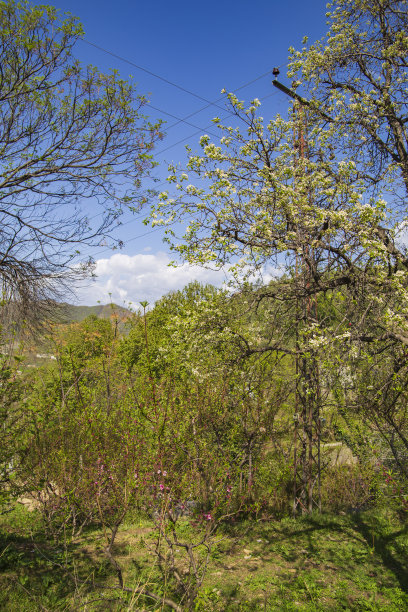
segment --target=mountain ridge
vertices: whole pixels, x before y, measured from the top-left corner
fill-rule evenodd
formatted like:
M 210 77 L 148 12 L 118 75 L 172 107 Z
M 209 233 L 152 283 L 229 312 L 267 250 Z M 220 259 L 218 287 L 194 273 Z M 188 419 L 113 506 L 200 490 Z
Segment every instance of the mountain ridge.
M 113 303 L 107 304 L 100 304 L 92 306 L 80 305 L 75 305 L 67 303 L 61 303 L 60 305 L 59 322 L 66 324 L 77 322 L 81 322 L 89 316 L 93 315 L 97 317 L 97 318 L 106 319 L 116 316 L 123 320 L 129 318 L 132 314 L 131 310 Z

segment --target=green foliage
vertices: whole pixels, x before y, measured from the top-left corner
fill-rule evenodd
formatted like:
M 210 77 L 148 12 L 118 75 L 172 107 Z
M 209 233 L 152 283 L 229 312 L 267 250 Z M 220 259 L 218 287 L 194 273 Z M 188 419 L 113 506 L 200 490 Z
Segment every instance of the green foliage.
M 358 512 L 347 516 L 325 515 L 275 521 L 247 521 L 225 526 L 219 534 L 217 545 L 211 560 L 211 566 L 195 604 L 197 610 L 227 610 L 231 612 L 265 609 L 271 612 L 286 610 L 350 610 L 401 611 L 407 607 L 407 586 L 405 564 L 408 543 L 405 525 L 389 512 Z M 0 602 L 2 608 L 13 611 L 33 610 L 33 604 L 57 610 L 116 605 L 128 610 L 154 610 L 160 605 L 147 597 L 143 598 L 136 589 L 142 585 L 159 595 L 165 592 L 170 597 L 170 588 L 161 579 L 146 547 L 154 544 L 153 526 L 150 522 L 128 521 L 119 535 L 117 545 L 127 584 L 135 590 L 129 593 L 99 587 L 113 586 L 114 570 L 105 564 L 98 550 L 103 534 L 96 530 L 88 530 L 75 544 L 64 548 L 45 539 L 36 512 L 29 512 L 21 507 L 0 518 L 0 536 L 4 549 L 1 557 Z M 184 520 L 183 537 L 193 528 Z M 107 602 L 119 596 L 119 601 Z
M 122 337 L 118 317 L 100 318 L 94 314 L 72 325 L 56 327 L 50 341 L 55 358 L 45 367 L 17 370 L 19 361 L 8 350 L 2 355 L 0 375 L 4 438 L 0 459 L 8 496 L 25 494 L 43 518 L 38 530 L 57 542 L 66 557 L 48 555 L 49 567 L 62 567 L 83 537 L 97 528 L 102 536 L 98 567 L 91 570 L 120 591 L 120 604 L 189 609 L 333 609 L 378 610 L 406 605 L 406 585 L 403 569 L 406 530 L 398 522 L 407 513 L 407 423 L 408 266 L 404 253 L 392 241 L 402 219 L 382 199 L 391 181 L 406 182 L 401 140 L 392 123 L 396 117 L 405 131 L 405 74 L 406 36 L 401 27 L 407 13 L 391 15 L 401 2 L 337 1 L 326 40 L 292 55 L 291 73 L 300 75 L 313 97 L 307 109 L 307 156 L 305 148 L 305 109 L 297 104 L 287 120 L 277 116 L 266 124 L 257 114 L 257 99 L 247 108 L 233 95 L 227 96 L 238 125 L 226 126 L 215 120 L 222 136 L 220 147 L 201 137 L 202 155 L 189 155 L 188 172 L 197 182 L 172 167 L 172 177 L 180 197 L 173 201 L 164 192 L 151 214 L 151 224 L 166 224 L 169 242 L 173 239 L 171 223 L 189 219 L 184 241 L 173 245 L 187 262 L 220 266 L 228 262 L 239 285 L 235 294 L 194 283 L 163 298 L 150 310 L 146 301 L 128 322 L 128 334 Z M 123 197 L 121 178 L 133 176 L 128 165 L 142 119 L 132 106 L 133 89 L 113 75 L 101 75 L 91 68 L 85 75 L 69 55 L 80 28 L 71 17 L 61 24 L 54 9 L 9 3 L 0 6 L 14 28 L 3 32 L 3 42 L 21 23 L 21 32 L 9 42 L 17 51 L 4 70 L 10 83 L 23 54 L 31 61 L 50 61 L 50 76 L 26 77 L 21 86 L 31 114 L 42 128 L 26 132 L 43 143 L 26 155 L 30 166 L 41 169 L 39 183 L 21 178 L 12 205 L 20 207 L 29 190 L 47 184 L 50 206 L 59 202 L 58 154 L 46 156 L 48 147 L 62 134 L 74 105 L 80 114 L 73 128 L 76 145 L 88 162 L 101 144 L 104 122 L 118 117 L 120 129 L 108 146 L 125 164 L 117 176 L 106 160 L 90 161 L 89 174 L 69 180 L 64 200 L 87 194 L 88 181 L 95 181 L 92 195 L 113 194 L 115 207 L 128 204 L 135 191 Z M 332 514 L 304 517 L 297 522 L 285 518 L 293 502 L 294 412 L 313 401 L 320 410 L 323 509 Z M 46 570 L 40 582 L 27 571 L 27 555 L 9 542 L 3 560 L 6 571 L 15 563 L 18 583 L 51 608 L 67 596 Z M 145 521 L 136 549 L 147 548 L 156 561 L 151 573 L 141 555 L 130 572 L 119 544 L 124 523 L 142 515 Z M 245 564 L 232 584 L 220 585 L 206 574 L 208 563 L 219 565 L 238 548 Z M 137 156 L 137 178 L 151 164 L 146 154 L 158 133 L 154 125 Z M 68 239 L 56 225 L 46 256 L 53 267 L 52 248 Z M 297 449 L 305 454 L 311 424 L 304 421 Z M 253 281 L 273 264 L 278 277 L 267 284 Z M 86 577 L 82 571 L 75 595 L 82 603 Z M 232 538 L 227 547 L 215 538 L 220 534 Z M 368 82 L 376 70 L 380 72 L 371 92 Z M 39 43 L 54 23 L 54 37 Z M 31 235 L 25 218 L 22 244 Z M 253 520 L 245 533 L 242 518 Z M 318 575 L 324 564 L 327 585 Z M 388 24 L 388 43 L 380 24 Z M 365 55 L 372 49 L 376 54 L 370 63 Z M 384 90 L 390 76 L 398 79 Z M 395 514 L 378 513 L 385 506 Z M 264 561 L 269 571 L 257 572 Z M 50 178 L 50 163 L 58 169 Z M 65 565 L 70 577 L 79 575 Z M 281 523 L 265 522 L 279 516 Z
M 350 461 L 342 465 L 331 465 L 325 470 L 322 482 L 322 505 L 326 510 L 331 512 L 348 511 L 359 511 L 374 505 L 378 500 L 380 484 L 380 475 L 374 464 L 363 464 Z
M 68 14 L 61 15 L 55 7 L 8 0 L 0 4 L 0 49 L 2 60 L 2 75 L 0 87 L 0 110 L 4 127 L 0 151 L 0 164 L 2 180 L 1 203 L 1 224 L 2 264 L 0 280 L 3 295 L 13 302 L 15 314 L 18 309 L 28 318 L 38 316 L 49 298 L 61 297 L 59 291 L 76 278 L 80 278 L 92 271 L 92 261 L 77 262 L 81 244 L 98 244 L 109 236 L 109 229 L 126 205 L 135 208 L 137 199 L 141 196 L 141 180 L 154 165 L 151 155 L 153 144 L 160 137 L 159 124 L 151 125 L 140 112 L 147 99 L 137 95 L 133 85 L 119 78 L 118 73 L 103 74 L 92 66 L 82 67 L 73 55 L 75 44 L 83 35 L 82 27 L 76 18 Z M 88 200 L 101 205 L 102 215 L 99 226 L 93 227 L 86 215 L 85 207 Z M 36 303 L 35 309 L 28 306 Z
M 24 413 L 25 409 L 24 402 L 24 387 L 21 379 L 22 371 L 18 368 L 23 367 L 23 358 L 9 334 L 5 334 L 0 325 L 0 345 L 1 349 L 0 360 L 0 421 L 1 425 L 0 464 L 0 512 L 7 507 L 7 503 L 12 495 L 15 484 L 15 469 L 25 451 L 25 444 L 23 438 L 25 424 Z
M 182 291 L 175 291 L 163 297 L 155 304 L 154 308 L 143 316 L 139 313 L 135 314 L 129 325 L 129 333 L 121 342 L 120 351 L 123 361 L 129 371 L 139 375 L 153 374 L 159 378 L 167 372 L 174 377 L 191 376 L 200 358 L 204 345 L 208 346 L 209 312 L 215 317 L 221 303 L 225 303 L 225 294 L 210 285 L 203 286 L 196 282 L 188 284 Z M 216 350 L 212 350 L 210 354 L 205 355 L 204 359 L 216 359 Z M 217 348 L 211 345 L 211 349 Z
M 223 590 L 200 592 L 208 563 L 217 564 L 224 553 L 213 543 L 218 533 L 245 515 L 262 519 L 288 514 L 292 493 L 292 442 L 293 368 L 291 360 L 270 349 L 265 360 L 253 354 L 240 361 L 232 360 L 240 344 L 229 344 L 230 337 L 221 333 L 213 360 L 223 368 L 217 373 L 208 358 L 211 354 L 200 337 L 199 325 L 194 333 L 177 335 L 172 316 L 188 325 L 192 317 L 206 325 L 205 314 L 211 314 L 210 327 L 217 321 L 227 323 L 232 312 L 237 315 L 230 325 L 244 339 L 256 326 L 261 340 L 270 344 L 268 322 L 274 307 L 261 305 L 256 315 L 246 307 L 252 293 L 229 297 L 198 287 L 171 296 L 149 312 L 135 316 L 128 335 L 121 339 L 114 321 L 92 317 L 54 332 L 55 359 L 47 367 L 29 371 L 21 380 L 26 393 L 24 439 L 28 451 L 15 474 L 41 513 L 48 535 L 72 547 L 92 525 L 103 530 L 101 572 L 119 577 L 128 589 L 130 576 L 117 547 L 125 517 L 135 517 L 139 512 L 154 519 L 157 539 L 149 544 L 161 572 L 166 596 L 190 606 L 224 603 Z M 376 465 L 366 476 L 354 466 L 329 470 L 323 482 L 325 509 L 341 510 L 379 501 L 378 495 L 373 499 L 373 479 L 367 475 L 378 472 Z M 293 588 L 302 601 L 321 592 L 314 575 L 309 576 L 302 582 L 285 586 L 285 602 Z M 181 362 L 179 348 L 195 356 L 196 377 L 187 376 L 189 361 Z M 141 351 L 130 369 L 126 363 L 126 350 L 133 351 L 137 340 Z M 154 351 L 164 345 L 173 359 L 159 362 Z M 290 547 L 278 553 L 290 564 L 297 554 Z M 256 605 L 260 585 L 253 584 L 254 598 L 233 595 Z M 354 418 L 366 437 L 370 433 L 356 414 Z M 387 500 L 387 491 L 381 486 L 377 488 Z M 33 589 L 32 577 L 24 585 Z M 176 357 L 180 359 L 181 371 L 176 367 Z M 251 297 L 259 297 L 256 288 Z
M 138 478 L 142 480 L 148 461 L 139 442 L 145 427 L 144 418 L 135 413 L 129 392 L 117 378 L 118 370 L 115 364 L 115 329 L 110 320 L 89 317 L 81 323 L 70 326 L 56 343 L 56 364 L 40 372 L 26 405 L 30 410 L 28 424 L 31 434 L 29 450 L 21 467 L 20 478 L 24 479 L 32 494 L 41 505 L 50 529 L 59 531 L 69 523 L 75 530 L 94 522 L 113 528 L 121 520 L 138 493 Z

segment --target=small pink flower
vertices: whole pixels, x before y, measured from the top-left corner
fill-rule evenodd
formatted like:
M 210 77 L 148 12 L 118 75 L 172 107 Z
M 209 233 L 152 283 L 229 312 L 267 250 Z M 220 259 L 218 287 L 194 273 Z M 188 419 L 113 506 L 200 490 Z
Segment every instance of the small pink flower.
M 162 484 L 160 484 L 159 487 L 162 492 L 164 489 L 164 485 Z

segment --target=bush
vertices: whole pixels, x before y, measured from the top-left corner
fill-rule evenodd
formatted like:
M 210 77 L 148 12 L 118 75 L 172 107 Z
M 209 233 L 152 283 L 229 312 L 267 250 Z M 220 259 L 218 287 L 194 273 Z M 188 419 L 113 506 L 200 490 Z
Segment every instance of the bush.
M 379 483 L 378 482 L 378 475 L 373 466 L 368 464 L 357 463 L 352 465 L 341 465 L 329 467 L 323 474 L 321 486 L 322 502 L 322 508 L 327 511 L 334 512 L 342 511 L 359 510 L 363 509 L 371 505 L 377 497 Z

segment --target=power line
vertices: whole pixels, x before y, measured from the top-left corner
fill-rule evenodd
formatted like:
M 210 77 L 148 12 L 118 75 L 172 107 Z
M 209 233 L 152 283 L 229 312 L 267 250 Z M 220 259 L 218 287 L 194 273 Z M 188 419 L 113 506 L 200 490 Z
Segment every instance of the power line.
M 180 144 L 192 137 L 203 132 L 209 130 L 206 128 L 200 128 L 198 131 L 169 146 L 161 151 L 157 152 L 156 155 L 162 154 L 171 148 Z M 263 101 L 280 93 L 277 91 L 273 91 L 260 99 Z M 138 221 L 138 219 L 132 219 L 117 226 L 118 227 L 123 227 Z M 137 236 L 127 241 L 127 243 L 131 242 L 136 239 L 144 236 L 155 231 L 160 228 L 156 228 L 156 230 Z M 159 188 L 167 184 L 166 182 L 162 182 L 155 186 Z M 102 252 L 106 252 L 112 249 L 107 248 L 102 251 L 94 254 L 96 255 Z M 99 216 L 100 212 L 89 219 L 90 221 Z M 220 119 L 223 120 L 232 114 L 229 113 Z M 211 125 L 206 127 L 212 127 L 212 123 Z
M 268 71 L 251 80 L 247 82 L 241 86 L 233 90 L 232 93 L 235 93 L 243 89 L 256 82 L 262 78 L 271 74 L 272 70 L 268 70 Z M 167 131 L 168 130 L 178 125 L 182 121 L 189 119 L 195 115 L 212 106 L 212 104 L 207 104 L 207 105 L 197 110 L 186 116 L 181 120 L 167 127 Z M 214 104 L 218 103 L 224 99 L 223 96 L 215 100 Z M 278 68 L 280 68 L 287 65 L 287 61 L 286 63 L 280 65 Z
M 148 106 L 153 109 L 159 112 L 169 116 L 177 120 L 177 123 L 172 125 L 177 125 L 182 122 L 189 126 L 199 130 L 203 130 L 207 128 L 201 128 L 198 126 L 187 121 L 186 119 L 180 118 L 176 116 L 169 112 L 154 106 L 149 102 L 148 101 Z M 211 135 L 217 138 L 218 137 L 216 134 L 209 132 Z
M 148 69 L 141 66 L 132 61 L 88 40 L 84 38 L 79 39 L 79 40 L 116 58 L 178 89 L 196 98 L 206 102 L 206 105 L 184 117 L 185 118 L 179 118 L 169 113 L 150 104 L 149 105 L 156 110 L 177 119 L 177 121 L 169 126 L 167 126 L 167 130 L 171 129 L 183 122 L 185 123 L 193 116 L 212 106 L 215 106 L 220 109 L 224 110 L 223 108 L 218 106 L 218 103 L 224 99 L 222 95 L 214 101 L 210 101 L 203 97 L 191 91 L 186 88 L 175 83 L 164 77 L 153 72 Z M 235 93 L 241 90 L 263 78 L 271 73 L 271 68 L 268 71 L 254 78 L 232 91 Z M 287 65 L 288 61 L 276 67 L 281 68 Z
M 159 151 L 155 152 L 156 157 L 157 156 L 162 154 L 171 148 L 178 145 L 183 143 L 185 141 L 199 134 L 204 130 L 200 129 L 199 130 L 192 134 L 178 141 Z M 262 100 L 261 101 L 271 97 L 278 94 L 279 93 L 274 91 L 260 99 Z M 220 119 L 223 120 L 229 117 L 232 113 L 227 113 L 229 114 L 224 117 Z M 208 126 L 208 127 L 212 127 L 212 124 Z M 205 131 L 208 128 L 204 128 Z M 216 136 L 217 138 L 220 136 Z
M 184 87 L 177 84 L 162 76 L 155 73 L 148 69 L 143 67 L 128 59 L 115 53 L 110 51 L 103 47 L 83 38 L 80 39 L 80 40 L 110 55 L 115 58 L 127 63 L 140 70 L 178 89 L 183 92 L 188 94 L 206 103 L 210 106 L 217 106 L 217 104 L 191 91 Z
M 155 106 L 148 102 L 149 107 L 159 112 L 167 115 L 177 120 L 176 122 L 166 127 L 166 132 L 181 123 L 184 123 L 201 131 L 205 130 L 214 137 L 218 138 L 218 135 L 208 131 L 208 126 L 205 128 L 201 128 L 187 121 L 191 117 L 224 100 L 224 97 L 220 97 L 212 103 L 210 103 L 203 107 L 182 118 L 180 118 L 166 111 Z M 234 90 L 233 89 L 233 94 L 245 88 L 263 78 L 271 74 L 271 70 L 268 71 L 251 80 Z M 269 94 L 261 99 L 263 100 L 271 96 Z M 283 64 L 278 67 L 280 68 L 287 64 Z M 196 135 L 198 133 L 196 132 L 190 136 Z M 232 114 L 230 111 L 227 116 Z M 174 144 L 169 146 L 175 146 Z

